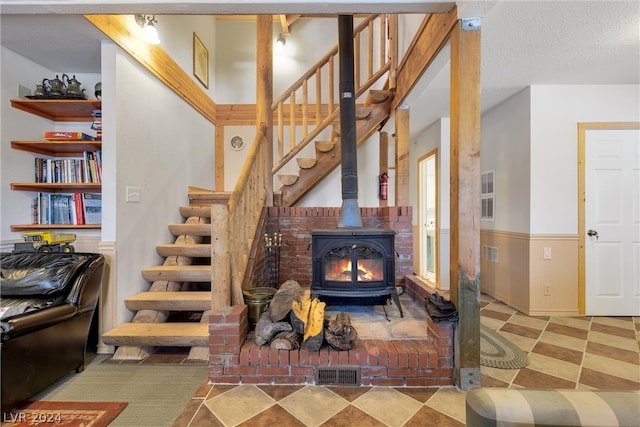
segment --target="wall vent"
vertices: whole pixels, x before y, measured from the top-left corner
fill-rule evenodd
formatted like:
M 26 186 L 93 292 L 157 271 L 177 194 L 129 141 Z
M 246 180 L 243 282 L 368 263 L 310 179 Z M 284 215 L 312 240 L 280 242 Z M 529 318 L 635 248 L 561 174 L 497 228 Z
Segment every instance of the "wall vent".
M 358 386 L 360 385 L 360 368 L 355 367 L 353 368 L 340 368 L 318 367 L 316 370 L 316 376 L 315 381 L 316 385 L 335 385 Z
M 482 258 L 490 262 L 497 263 L 499 262 L 499 249 L 496 247 L 484 245 L 482 247 Z

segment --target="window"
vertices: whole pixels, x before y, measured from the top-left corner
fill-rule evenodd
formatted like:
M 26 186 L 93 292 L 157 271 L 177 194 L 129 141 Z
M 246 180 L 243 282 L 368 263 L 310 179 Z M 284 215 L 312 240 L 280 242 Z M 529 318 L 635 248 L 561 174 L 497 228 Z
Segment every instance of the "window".
M 493 221 L 494 219 L 495 197 L 495 186 L 494 182 L 495 171 L 490 171 L 481 174 L 481 219 Z

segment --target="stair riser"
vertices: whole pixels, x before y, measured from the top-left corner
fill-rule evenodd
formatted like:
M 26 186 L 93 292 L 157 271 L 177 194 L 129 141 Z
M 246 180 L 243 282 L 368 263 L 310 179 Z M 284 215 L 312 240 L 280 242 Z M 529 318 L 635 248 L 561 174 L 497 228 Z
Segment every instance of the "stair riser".
M 172 235 L 177 236 L 185 234 L 191 235 L 202 236 L 211 236 L 211 224 L 173 224 L 169 226 L 169 230 Z

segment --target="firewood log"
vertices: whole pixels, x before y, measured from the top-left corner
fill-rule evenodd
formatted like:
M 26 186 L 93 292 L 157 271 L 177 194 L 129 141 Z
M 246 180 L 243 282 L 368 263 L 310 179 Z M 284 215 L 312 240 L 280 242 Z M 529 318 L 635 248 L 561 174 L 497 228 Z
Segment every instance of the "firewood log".
M 274 336 L 270 343 L 270 348 L 278 350 L 294 350 L 300 348 L 300 335 L 294 331 L 290 331 L 286 332 L 281 332 Z
M 288 280 L 281 284 L 281 285 L 273 297 L 269 305 L 268 311 L 269 311 L 272 321 L 277 322 L 285 318 L 291 310 L 293 303 L 300 300 L 301 290 L 299 283 L 294 280 Z
M 317 299 L 312 299 L 311 305 L 303 340 L 303 347 L 310 351 L 319 351 L 324 341 L 324 315 L 326 303 L 325 302 L 321 302 Z
M 357 333 L 351 324 L 349 315 L 345 312 L 341 312 L 336 315 L 336 318 L 328 321 L 325 331 L 325 338 L 330 345 L 337 350 L 349 350 L 352 348 L 354 343 L 357 338 Z
M 255 336 L 254 341 L 258 346 L 262 346 L 270 342 L 274 336 L 280 332 L 291 331 L 292 329 L 291 325 L 287 322 L 274 322 L 270 316 L 269 311 L 265 311 L 260 317 L 255 328 Z
M 311 308 L 311 300 L 308 295 L 304 295 L 306 296 L 301 297 L 300 301 L 294 302 L 290 314 L 290 321 L 294 331 L 300 334 L 305 334 L 305 328 L 308 322 L 309 313 Z

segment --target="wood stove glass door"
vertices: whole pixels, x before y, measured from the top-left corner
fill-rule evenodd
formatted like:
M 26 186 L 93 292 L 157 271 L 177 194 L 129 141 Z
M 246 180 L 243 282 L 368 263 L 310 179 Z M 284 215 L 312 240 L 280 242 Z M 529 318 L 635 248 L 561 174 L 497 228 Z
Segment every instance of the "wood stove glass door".
M 367 282 L 379 282 L 384 281 L 384 258 L 382 253 L 370 247 L 357 245 L 343 246 L 332 250 L 327 253 L 325 257 L 325 282 L 349 282 L 355 284 L 359 283 L 363 285 Z

